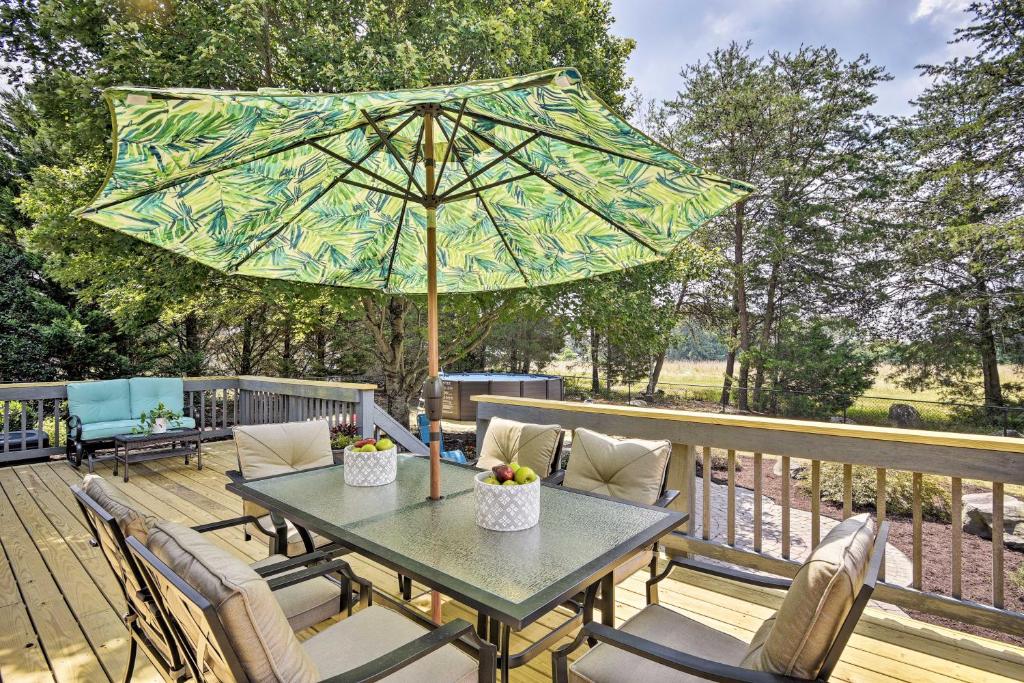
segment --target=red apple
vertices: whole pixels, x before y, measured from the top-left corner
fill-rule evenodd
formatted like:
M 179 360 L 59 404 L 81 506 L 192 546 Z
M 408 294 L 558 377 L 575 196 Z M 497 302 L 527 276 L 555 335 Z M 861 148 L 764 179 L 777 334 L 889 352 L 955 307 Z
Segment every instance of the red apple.
M 372 438 L 367 438 L 358 441 L 353 444 L 354 447 L 362 447 L 366 445 L 376 445 L 376 440 Z
M 506 464 L 503 464 L 492 467 L 492 471 L 496 479 L 501 483 L 511 480 L 514 480 L 515 473 L 510 466 Z

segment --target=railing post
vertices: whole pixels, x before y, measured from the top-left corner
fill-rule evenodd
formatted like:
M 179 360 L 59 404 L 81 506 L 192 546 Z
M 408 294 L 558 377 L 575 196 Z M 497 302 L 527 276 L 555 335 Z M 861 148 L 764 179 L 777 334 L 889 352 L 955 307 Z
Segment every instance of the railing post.
M 374 431 L 374 412 L 376 409 L 374 398 L 374 391 L 371 389 L 361 389 L 356 407 L 356 425 L 362 438 L 372 438 Z
M 696 450 L 694 445 L 673 443 L 668 470 L 668 488 L 680 491 L 679 497 L 671 504 L 671 508 L 689 515 L 688 520 L 680 527 L 687 535 L 692 535 L 694 527 L 695 513 L 695 474 Z

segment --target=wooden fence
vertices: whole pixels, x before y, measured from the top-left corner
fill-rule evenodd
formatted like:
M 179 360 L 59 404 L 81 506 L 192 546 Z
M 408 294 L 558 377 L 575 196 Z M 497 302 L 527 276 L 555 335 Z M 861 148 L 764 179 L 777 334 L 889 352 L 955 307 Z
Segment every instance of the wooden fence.
M 582 427 L 620 436 L 670 440 L 673 444 L 669 474 L 671 487 L 683 492 L 675 505 L 691 514 L 687 526 L 664 541 L 669 550 L 703 556 L 785 576 L 793 576 L 800 565 L 790 559 L 792 507 L 789 470 L 792 458 L 809 461 L 812 547 L 820 540 L 822 523 L 820 500 L 822 462 L 841 463 L 843 472 L 843 518 L 852 514 L 853 465 L 875 468 L 876 515 L 880 521 L 886 518 L 886 481 L 889 471 L 912 472 L 912 576 L 908 587 L 881 582 L 875 597 L 903 608 L 922 611 L 1024 636 L 1024 614 L 1005 608 L 1005 575 L 1003 549 L 1003 505 L 1005 484 L 1024 484 L 1024 440 L 1019 439 L 707 413 L 478 395 L 477 441 L 480 446 L 490 418 L 496 416 L 527 422 L 561 425 L 565 430 Z M 962 596 L 963 561 L 961 492 L 966 479 L 990 482 L 993 495 L 992 581 L 989 601 L 981 603 Z M 923 550 L 922 482 L 925 474 L 949 477 L 952 496 L 951 541 L 948 558 L 929 557 L 929 562 L 949 560 L 952 576 L 948 595 L 922 590 Z M 781 552 L 767 554 L 762 547 L 764 521 L 761 464 L 767 453 L 781 458 Z M 736 540 L 737 516 L 736 473 L 737 451 L 753 454 L 752 547 L 738 547 Z M 726 542 L 715 541 L 710 533 L 714 513 L 710 476 L 696 477 L 696 463 L 701 461 L 704 474 L 711 471 L 711 448 L 727 452 Z M 701 528 L 694 525 L 698 485 L 702 487 Z
M 382 429 L 407 451 L 426 454 L 426 447 L 404 427 L 378 408 L 374 402 L 375 385 L 248 376 L 225 376 L 221 377 L 184 377 L 184 413 L 194 418 L 205 440 L 230 436 L 232 426 L 239 424 L 259 424 L 324 419 L 334 426 L 355 422 L 362 434 L 371 435 L 377 427 Z M 61 454 L 65 453 L 67 405 L 66 382 L 0 384 L 0 405 L 3 443 L 0 447 L 0 464 Z

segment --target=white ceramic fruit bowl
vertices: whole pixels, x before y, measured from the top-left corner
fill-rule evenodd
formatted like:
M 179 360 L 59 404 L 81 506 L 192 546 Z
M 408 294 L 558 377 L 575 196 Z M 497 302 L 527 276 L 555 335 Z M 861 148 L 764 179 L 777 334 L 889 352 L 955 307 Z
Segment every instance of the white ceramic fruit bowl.
M 397 473 L 397 446 L 384 451 L 364 452 L 354 451 L 351 445 L 344 448 L 344 474 L 345 484 L 363 487 L 385 485 L 395 481 Z
M 485 471 L 475 475 L 476 517 L 476 524 L 483 528 L 498 531 L 516 531 L 528 529 L 538 524 L 540 513 L 540 479 L 527 484 L 508 486 L 483 483 L 485 479 L 493 475 L 491 471 Z

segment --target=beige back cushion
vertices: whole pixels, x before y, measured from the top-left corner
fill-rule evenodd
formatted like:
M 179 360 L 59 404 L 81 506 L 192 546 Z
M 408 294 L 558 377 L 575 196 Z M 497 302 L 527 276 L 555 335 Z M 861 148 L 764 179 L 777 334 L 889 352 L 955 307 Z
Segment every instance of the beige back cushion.
M 850 518 L 833 528 L 815 549 L 798 572 L 779 609 L 757 632 L 741 665 L 747 668 L 802 678 L 812 679 L 816 677 L 833 642 L 852 607 L 854 600 L 862 585 L 870 559 L 875 535 L 875 524 L 867 513 Z
M 477 468 L 488 469 L 497 465 L 515 462 L 522 466 L 530 467 L 539 477 L 546 477 L 552 470 L 557 455 L 556 450 L 562 432 L 560 425 L 540 425 L 520 422 L 494 417 L 489 422 L 481 448 Z
M 321 466 L 333 464 L 329 424 L 324 420 L 274 424 L 239 426 L 234 427 L 234 439 L 240 471 L 246 479 L 253 479 Z M 267 514 L 266 510 L 255 503 L 243 501 L 243 514 L 259 517 Z
M 154 519 L 152 516 L 138 509 L 137 505 L 117 488 L 97 474 L 85 475 L 83 482 L 83 490 L 109 514 L 114 518 L 125 537 L 133 536 L 143 543 L 147 540 L 148 528 Z
M 262 683 L 315 681 L 319 677 L 315 666 L 306 654 L 293 632 L 282 609 L 265 581 L 249 566 L 193 530 L 170 521 L 159 521 L 151 529 L 148 548 L 176 574 L 212 604 L 223 626 L 228 640 L 249 680 Z M 187 601 L 180 599 L 178 592 L 162 581 L 161 593 L 195 651 L 220 680 L 231 680 L 223 655 L 213 644 L 206 618 Z
M 671 443 L 667 441 L 656 441 L 637 439 L 618 439 L 579 427 L 574 432 L 572 446 L 564 480 L 565 486 L 581 490 L 599 493 L 631 502 L 650 505 L 658 500 L 671 453 Z

